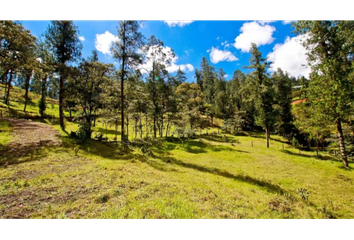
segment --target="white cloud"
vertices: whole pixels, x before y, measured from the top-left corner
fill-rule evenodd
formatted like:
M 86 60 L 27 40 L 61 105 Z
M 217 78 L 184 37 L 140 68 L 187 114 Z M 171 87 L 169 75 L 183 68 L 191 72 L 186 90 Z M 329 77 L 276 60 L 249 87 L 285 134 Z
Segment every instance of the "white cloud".
M 220 50 L 216 48 L 212 47 L 212 49 L 207 51 L 210 52 L 210 58 L 211 62 L 215 64 L 222 61 L 226 61 L 230 62 L 232 61 L 236 61 L 238 60 L 230 51 L 226 50 Z
M 194 21 L 163 21 L 167 24 L 168 24 L 169 27 L 173 27 L 177 26 L 182 27 L 189 24 L 193 22 Z
M 224 77 L 225 78 L 229 77 L 229 75 L 227 74 L 225 74 Z
M 118 40 L 118 37 L 113 35 L 113 34 L 108 31 L 104 32 L 106 33 L 100 34 L 96 34 L 95 45 L 95 47 L 96 49 L 104 54 L 111 54 L 110 49 L 111 43 L 114 41 Z
M 240 30 L 242 33 L 238 36 L 235 38 L 235 42 L 234 45 L 237 49 L 241 49 L 242 52 L 249 52 L 251 45 L 251 43 L 255 43 L 258 47 L 259 46 L 272 43 L 273 42 L 275 38 L 272 37 L 273 32 L 276 30 L 275 27 L 268 25 L 260 25 L 259 23 L 255 22 L 246 22 L 248 23 L 244 23 Z
M 171 63 L 170 65 L 165 64 L 166 68 L 166 70 L 170 73 L 175 72 L 180 68 L 182 71 L 189 72 L 193 71 L 194 69 L 193 65 L 189 64 L 181 64 L 179 65 L 177 64 L 178 56 L 174 55 L 176 56 L 172 58 Z M 152 68 L 152 60 L 150 59 L 151 60 L 146 60 L 142 65 L 138 66 L 138 69 L 144 68 L 151 72 Z M 164 46 L 162 52 L 167 55 L 168 55 L 169 52 L 172 52 L 171 48 L 167 46 Z M 147 53 L 147 56 L 151 56 L 152 50 L 152 48 L 151 47 Z M 160 56 L 156 56 L 156 61 L 160 61 L 161 59 L 161 57 Z
M 263 26 L 264 25 L 269 23 L 276 22 L 273 20 L 259 20 L 261 21 L 256 21 Z
M 78 37 L 80 41 L 85 41 L 85 37 L 84 36 L 80 36 Z
M 284 24 L 284 25 L 289 24 L 292 22 L 294 22 L 294 20 L 285 20 L 281 22 Z
M 305 48 L 301 44 L 299 40 L 305 38 L 305 35 L 300 35 L 292 38 L 287 37 L 284 43 L 275 45 L 272 52 L 268 54 L 268 60 L 272 62 L 271 66 L 271 70 L 274 71 L 278 68 L 280 68 L 284 71 L 286 71 L 293 76 L 297 77 L 302 76 L 308 77 L 311 70 L 307 63 L 307 59 L 306 52 Z
M 226 48 L 227 48 L 231 45 L 227 42 L 229 41 L 225 41 L 220 44 Z

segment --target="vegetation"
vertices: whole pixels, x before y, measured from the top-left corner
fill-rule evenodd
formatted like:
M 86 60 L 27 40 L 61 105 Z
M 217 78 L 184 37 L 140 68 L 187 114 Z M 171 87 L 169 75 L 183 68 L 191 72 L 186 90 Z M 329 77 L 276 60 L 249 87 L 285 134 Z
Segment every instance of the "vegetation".
M 199 67 L 195 71 L 196 83 L 189 82 L 181 68 L 174 75 L 166 71 L 174 57 L 174 52 L 153 35 L 146 40 L 139 31 L 139 21 L 121 21 L 117 29 L 119 38 L 111 47 L 112 56 L 118 61 L 119 68 L 100 62 L 96 50 L 86 59 L 81 58 L 82 45 L 78 39 L 78 30 L 72 21 L 52 21 L 41 39 L 37 39 L 18 22 L 0 21 L 0 96 L 3 101 L 0 105 L 0 216 L 8 218 L 353 218 L 352 184 L 354 177 L 350 163 L 354 149 L 353 95 L 354 89 L 353 40 L 353 21 L 299 21 L 294 23 L 295 33 L 303 35 L 303 44 L 307 48 L 311 70 L 310 79 L 292 77 L 281 69 L 268 73 L 269 62 L 263 57 L 256 44 L 251 44 L 249 74 L 236 69 L 231 80 L 226 81 L 223 69 L 215 69 L 204 56 Z M 40 136 L 46 130 L 49 136 Z M 31 142 L 27 134 L 36 139 Z

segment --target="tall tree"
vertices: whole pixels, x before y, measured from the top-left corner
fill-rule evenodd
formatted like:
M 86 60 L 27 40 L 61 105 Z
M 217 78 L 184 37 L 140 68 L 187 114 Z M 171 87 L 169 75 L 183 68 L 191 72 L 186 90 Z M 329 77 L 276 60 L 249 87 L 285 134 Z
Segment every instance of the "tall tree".
M 76 68 L 68 79 L 67 87 L 70 93 L 72 99 L 76 101 L 78 105 L 80 105 L 82 112 L 81 113 L 85 121 L 85 133 L 87 138 L 91 138 L 91 133 L 92 123 L 93 117 L 101 105 L 104 100 L 102 98 L 102 93 L 108 81 L 110 75 L 113 70 L 113 64 L 104 64 L 97 61 L 92 61 L 88 60 L 83 60 L 77 68 Z
M 147 86 L 149 90 L 150 96 L 151 102 L 152 100 L 154 110 L 153 114 L 154 122 L 153 128 L 154 132 L 154 136 L 156 139 L 157 133 L 158 118 L 160 113 L 158 85 L 162 83 L 160 78 L 167 73 L 166 67 L 170 65 L 172 60 L 175 56 L 173 50 L 167 47 L 165 49 L 164 44 L 161 40 L 157 39 L 152 35 L 148 40 L 146 45 L 144 46 L 143 50 L 145 54 L 145 63 L 150 70 L 143 68 L 149 73 Z
M 176 90 L 176 94 L 179 100 L 179 104 L 178 107 L 180 111 L 182 114 L 182 121 L 189 122 L 190 126 L 190 129 L 193 129 L 194 125 L 195 122 L 198 121 L 201 115 L 200 112 L 202 106 L 204 102 L 204 95 L 201 90 L 198 84 L 194 84 L 184 83 L 179 86 L 178 86 Z M 188 119 L 185 119 L 184 115 L 188 117 Z
M 207 105 L 207 113 L 209 116 L 212 124 L 213 124 L 213 120 L 215 113 L 214 102 L 215 104 L 215 88 L 216 90 L 215 83 L 216 75 L 215 68 L 209 64 L 209 62 L 204 56 L 202 59 L 201 65 L 201 69 L 199 72 L 202 78 L 202 84 L 203 92 L 205 96 L 205 100 Z
M 36 47 L 35 43 L 36 39 L 30 32 L 29 30 L 25 30 L 23 26 L 20 23 L 11 21 L 0 21 L 0 66 L 3 70 L 3 76 L 2 76 L 5 80 L 5 84 L 7 87 L 7 93 L 3 95 L 5 95 L 5 104 L 9 104 L 9 100 L 11 85 L 13 78 L 15 72 L 25 65 L 29 66 L 33 58 Z M 11 74 L 7 85 L 6 83 L 8 74 Z
M 277 130 L 279 134 L 285 137 L 290 134 L 294 127 L 292 123 L 293 119 L 291 111 L 292 91 L 292 86 L 291 81 L 287 73 L 285 73 L 279 68 L 273 72 L 272 76 L 272 80 L 274 85 L 275 93 L 274 99 L 278 107 L 279 111 L 278 119 L 277 124 Z
M 348 163 L 342 125 L 343 122 L 348 120 L 348 117 L 353 114 L 354 88 L 354 67 L 353 63 L 354 57 L 354 21 L 299 21 L 293 24 L 296 33 L 304 36 L 302 42 L 307 51 L 308 61 L 312 71 L 310 75 L 311 80 L 307 91 L 309 99 L 328 119 L 336 125 L 339 142 L 343 163 L 348 168 Z
M 137 53 L 138 48 L 143 45 L 143 38 L 142 33 L 138 32 L 139 28 L 139 23 L 136 21 L 120 21 L 117 29 L 118 33 L 118 40 L 113 43 L 111 50 L 114 58 L 120 62 L 121 68 L 120 74 L 121 88 L 121 140 L 124 141 L 128 139 L 125 137 L 124 124 L 124 103 L 125 105 L 124 96 L 124 81 L 127 76 L 127 71 L 133 67 L 138 65 L 141 61 L 141 56 Z
M 270 132 L 271 128 L 274 123 L 275 119 L 275 114 L 273 106 L 274 100 L 274 95 L 272 85 L 270 79 L 267 74 L 267 68 L 269 67 L 270 63 L 266 61 L 266 58 L 262 58 L 262 53 L 258 49 L 256 44 L 252 42 L 251 47 L 251 53 L 250 63 L 251 65 L 247 67 L 254 70 L 251 75 L 252 83 L 254 90 L 254 97 L 256 105 L 257 112 L 256 119 L 256 123 L 264 128 L 266 132 L 267 148 L 269 148 L 269 144 Z
M 54 64 L 56 72 L 59 74 L 59 109 L 60 125 L 63 130 L 65 130 L 64 117 L 64 111 L 65 85 L 65 81 L 68 76 L 68 65 L 70 62 L 74 62 L 80 59 L 81 55 L 82 44 L 78 38 L 78 30 L 72 21 L 51 21 L 51 23 L 48 27 L 45 33 L 46 41 L 48 45 L 50 50 L 54 56 Z

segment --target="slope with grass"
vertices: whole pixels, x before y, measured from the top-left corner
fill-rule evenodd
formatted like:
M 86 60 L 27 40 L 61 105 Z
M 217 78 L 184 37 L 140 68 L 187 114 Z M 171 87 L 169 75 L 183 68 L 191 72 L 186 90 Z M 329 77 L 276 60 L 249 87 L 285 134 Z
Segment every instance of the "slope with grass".
M 62 146 L 40 147 L 27 156 L 18 157 L 5 166 L 1 163 L 8 160 L 0 155 L 0 217 L 5 218 L 354 218 L 354 175 L 352 169 L 343 169 L 340 162 L 325 153 L 319 158 L 310 152 L 301 152 L 286 146 L 284 150 L 281 139 L 272 139 L 269 150 L 265 146 L 265 140 L 255 136 L 236 137 L 229 135 L 204 135 L 199 139 L 187 140 L 183 146 L 177 138 L 157 139 L 144 155 L 139 145 L 130 145 L 128 149 L 123 149 L 120 145 L 106 144 L 91 140 L 84 143 L 77 142 L 61 132 Z

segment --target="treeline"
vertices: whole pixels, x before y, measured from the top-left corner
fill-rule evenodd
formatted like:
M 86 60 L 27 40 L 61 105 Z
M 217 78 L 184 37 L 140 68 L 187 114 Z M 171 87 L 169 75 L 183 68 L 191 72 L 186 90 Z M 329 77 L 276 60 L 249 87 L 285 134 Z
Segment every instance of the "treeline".
M 184 72 L 179 69 L 173 76 L 166 70 L 174 56 L 173 49 L 166 50 L 162 41 L 152 36 L 147 39 L 139 32 L 139 21 L 120 21 L 117 30 L 118 40 L 111 45 L 112 55 L 119 64 L 117 69 L 113 65 L 100 62 L 96 51 L 92 51 L 92 55 L 85 60 L 81 56 L 82 46 L 78 38 L 78 30 L 72 21 L 52 21 L 40 39 L 36 38 L 18 22 L 1 21 L 0 31 L 1 43 L 0 76 L 5 88 L 4 103 L 9 104 L 10 89 L 13 81 L 26 90 L 25 112 L 29 90 L 38 93 L 42 96 L 38 104 L 41 116 L 44 117 L 46 107 L 45 96 L 59 98 L 60 126 L 65 129 L 64 108 L 70 113 L 74 112 L 81 124 L 78 134 L 82 137 L 91 138 L 93 125 L 98 116 L 106 123 L 116 125 L 116 140 L 120 129 L 121 141 L 126 141 L 131 134 L 136 138 L 169 136 L 174 133 L 180 136 L 188 136 L 212 127 L 216 118 L 223 120 L 223 131 L 233 134 L 243 131 L 265 130 L 268 148 L 271 133 L 286 137 L 293 145 L 325 147 L 332 141 L 338 143 L 341 150 L 343 162 L 348 167 L 346 146 L 351 146 L 354 132 L 352 116 L 354 95 L 353 46 L 353 22 L 333 21 L 299 21 L 293 24 L 296 32 L 304 36 L 303 44 L 308 50 L 308 60 L 312 71 L 309 80 L 303 77 L 296 79 L 280 69 L 268 74 L 270 63 L 263 57 L 256 44 L 251 44 L 251 57 L 247 68 L 251 70 L 248 75 L 237 69 L 230 80 L 226 82 L 224 69 L 215 69 L 204 56 L 195 73 L 196 83 L 188 83 Z M 295 95 L 302 103 L 295 105 L 290 105 Z M 133 133 L 129 132 L 129 126 L 133 126 Z

